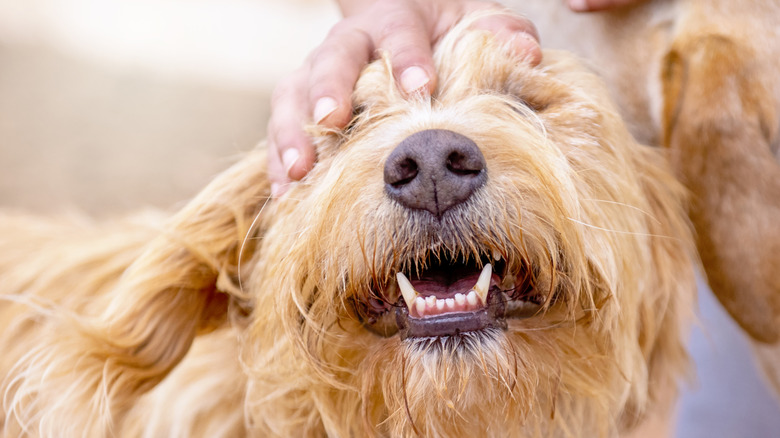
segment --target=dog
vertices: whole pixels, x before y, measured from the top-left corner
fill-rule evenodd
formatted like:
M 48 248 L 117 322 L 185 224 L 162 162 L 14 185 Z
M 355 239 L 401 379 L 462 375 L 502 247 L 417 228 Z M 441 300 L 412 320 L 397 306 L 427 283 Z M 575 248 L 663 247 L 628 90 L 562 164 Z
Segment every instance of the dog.
M 533 0 L 511 3 L 514 9 L 528 15 L 538 26 L 544 46 L 570 50 L 589 60 L 606 81 L 624 119 L 637 139 L 644 143 L 668 148 L 676 174 L 692 195 L 688 213 L 695 227 L 696 240 L 709 286 L 726 310 L 747 334 L 776 393 L 780 394 L 780 234 L 780 87 L 780 38 L 776 24 L 780 18 L 780 3 L 755 0 L 736 2 L 725 0 L 652 0 L 604 12 L 584 15 L 571 13 L 561 2 Z
M 567 53 L 546 51 L 542 65 L 533 68 L 483 32 L 471 31 L 465 19 L 438 44 L 435 56 L 441 83 L 431 98 L 403 95 L 396 87 L 388 57 L 367 66 L 354 92 L 355 117 L 343 131 L 317 130 L 318 165 L 279 200 L 271 200 L 263 146 L 220 175 L 176 215 L 147 214 L 111 223 L 68 222 L 4 213 L 0 222 L 0 367 L 4 436 L 418 436 L 569 437 L 661 436 L 672 413 L 678 385 L 689 371 L 685 340 L 694 300 L 695 248 L 685 209 L 686 196 L 661 149 L 640 145 L 630 134 L 600 79 Z

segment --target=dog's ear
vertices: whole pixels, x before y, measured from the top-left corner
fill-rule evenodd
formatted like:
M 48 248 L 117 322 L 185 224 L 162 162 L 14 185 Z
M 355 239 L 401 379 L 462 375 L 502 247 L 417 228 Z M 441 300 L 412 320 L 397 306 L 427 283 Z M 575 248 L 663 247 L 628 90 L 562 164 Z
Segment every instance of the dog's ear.
M 257 239 L 251 238 L 262 233 L 258 216 L 270 198 L 270 184 L 266 173 L 267 151 L 260 147 L 219 175 L 166 224 L 157 238 L 149 242 L 144 251 L 125 272 L 116 289 L 113 300 L 132 300 L 124 309 L 118 306 L 109 307 L 116 313 L 105 319 L 107 323 L 115 327 L 124 323 L 132 325 L 140 321 L 152 322 L 137 312 L 160 316 L 159 324 L 183 324 L 171 332 L 158 332 L 159 336 L 194 336 L 197 332 L 210 331 L 225 320 L 228 300 L 248 300 L 239 289 L 239 266 L 253 255 Z M 175 321 L 181 315 L 182 321 Z
M 197 334 L 224 325 L 231 302 L 245 300 L 236 284 L 239 262 L 251 256 L 254 239 L 250 237 L 254 221 L 270 196 L 270 185 L 266 177 L 266 151 L 256 150 L 218 177 L 171 219 L 155 239 L 151 239 L 106 295 L 93 297 L 92 309 L 104 309 L 92 319 L 71 318 L 56 326 L 46 338 L 46 345 L 31 352 L 18 364 L 24 378 L 16 382 L 14 399 L 27 405 L 17 411 L 42 428 L 47 424 L 72 424 L 77 433 L 92 436 L 104 436 L 135 399 L 161 381 L 185 356 Z
M 780 212 L 780 168 L 772 150 L 778 135 L 778 116 L 774 102 L 775 91 L 770 85 L 778 73 L 762 68 L 763 57 L 755 53 L 750 46 L 723 35 L 684 35 L 677 38 L 665 59 L 662 79 L 665 99 L 663 112 L 664 144 L 670 148 L 673 164 L 692 195 L 690 215 L 697 231 L 697 243 L 711 288 L 732 317 L 756 340 L 770 343 L 780 340 Z

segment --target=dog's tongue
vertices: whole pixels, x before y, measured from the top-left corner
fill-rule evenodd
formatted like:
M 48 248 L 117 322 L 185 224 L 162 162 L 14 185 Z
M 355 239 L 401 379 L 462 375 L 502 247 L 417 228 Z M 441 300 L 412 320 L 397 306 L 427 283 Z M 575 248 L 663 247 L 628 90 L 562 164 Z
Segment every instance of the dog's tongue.
M 418 279 L 414 279 L 410 281 L 415 291 L 421 296 L 425 297 L 430 296 L 434 296 L 439 299 L 453 298 L 457 292 L 466 295 L 473 288 L 479 278 L 480 273 L 476 272 L 468 274 L 459 278 L 453 279 L 452 276 L 444 272 L 436 272 L 425 275 Z
M 442 269 L 433 269 L 425 272 L 410 282 L 404 274 L 399 272 L 397 275 L 398 285 L 409 311 L 411 317 L 422 318 L 454 312 L 469 312 L 483 308 L 486 304 L 488 290 L 495 281 L 492 274 L 492 268 L 491 264 L 486 264 L 481 272 L 477 273 L 476 269 L 458 273 Z

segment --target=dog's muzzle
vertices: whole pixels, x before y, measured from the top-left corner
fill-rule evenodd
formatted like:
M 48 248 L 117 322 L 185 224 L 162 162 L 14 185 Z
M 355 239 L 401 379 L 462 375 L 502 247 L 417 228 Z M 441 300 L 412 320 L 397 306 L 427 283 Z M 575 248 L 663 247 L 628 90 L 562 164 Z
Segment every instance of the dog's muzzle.
M 529 285 L 531 276 L 527 267 L 519 272 L 507 272 L 507 264 L 498 251 L 485 249 L 479 256 L 465 259 L 460 256 L 439 254 L 426 260 L 410 260 L 403 265 L 410 267 L 405 271 L 396 273 L 395 279 L 387 284 L 375 284 L 370 298 L 360 303 L 359 312 L 366 327 L 382 336 L 393 336 L 398 333 L 401 338 L 456 336 L 462 333 L 491 329 L 507 329 L 507 317 L 525 318 L 536 314 L 540 308 L 541 299 Z M 468 137 L 448 130 L 432 129 L 418 132 L 404 139 L 389 156 L 384 167 L 385 190 L 388 196 L 409 210 L 409 214 L 432 214 L 435 221 L 440 221 L 445 213 L 460 214 L 450 209 L 468 201 L 474 192 L 486 183 L 487 173 L 485 158 L 477 145 Z

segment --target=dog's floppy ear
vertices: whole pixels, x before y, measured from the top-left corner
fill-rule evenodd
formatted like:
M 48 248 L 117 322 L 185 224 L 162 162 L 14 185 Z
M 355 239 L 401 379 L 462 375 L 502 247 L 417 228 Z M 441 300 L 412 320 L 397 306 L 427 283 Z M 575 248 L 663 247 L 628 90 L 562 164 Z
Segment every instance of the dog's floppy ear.
M 240 258 L 247 259 L 253 251 L 251 246 L 256 239 L 246 238 L 254 221 L 270 195 L 270 185 L 266 177 L 266 151 L 257 149 L 221 175 L 172 218 L 156 238 L 150 240 L 106 296 L 95 296 L 93 309 L 106 309 L 92 319 L 69 319 L 57 325 L 47 337 L 45 347 L 32 351 L 17 366 L 24 377 L 15 383 L 14 399 L 23 403 L 24 407 L 15 407 L 23 423 L 34 424 L 43 429 L 46 424 L 72 424 L 74 433 L 92 436 L 104 436 L 135 399 L 161 381 L 185 356 L 198 332 L 210 330 L 225 322 L 230 300 L 244 300 L 235 284 Z M 67 430 L 53 433 L 67 435 Z
M 769 84 L 778 73 L 761 68 L 762 58 L 749 47 L 728 36 L 699 34 L 678 37 L 665 60 L 662 79 L 664 90 L 664 142 L 671 150 L 673 164 L 692 194 L 691 217 L 697 231 L 697 243 L 711 288 L 734 319 L 756 340 L 770 343 L 780 340 L 780 223 L 780 166 L 773 155 L 772 146 L 777 137 L 778 114 L 774 105 L 774 93 Z

